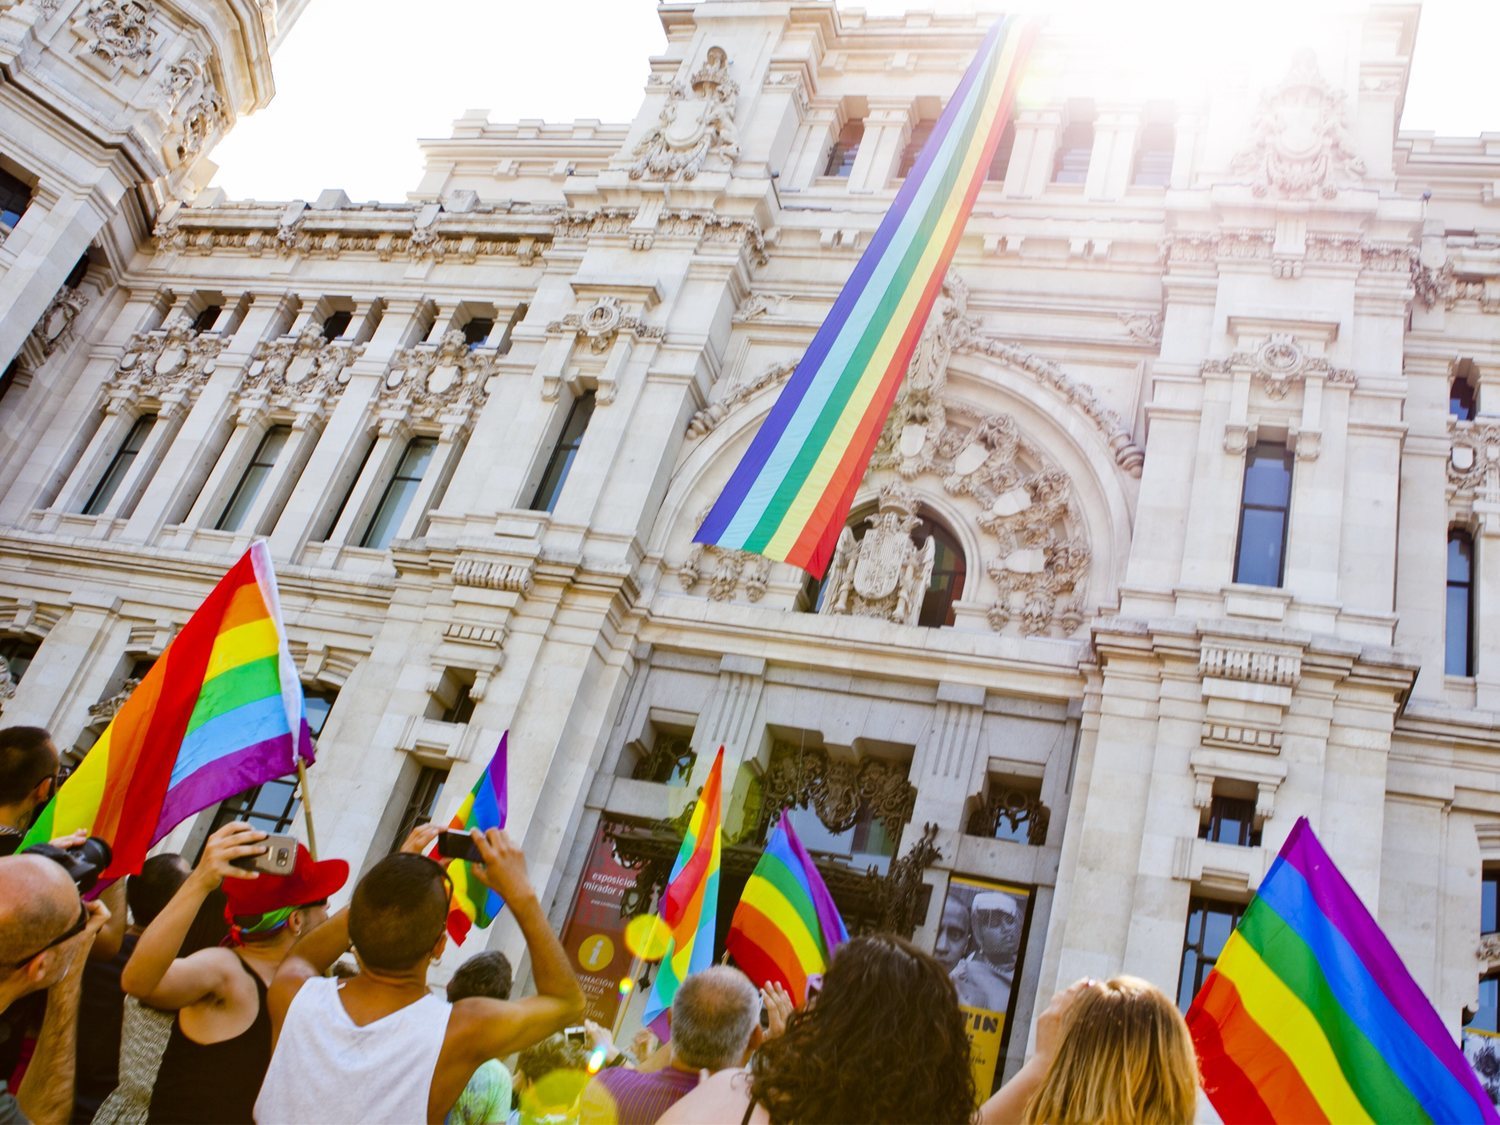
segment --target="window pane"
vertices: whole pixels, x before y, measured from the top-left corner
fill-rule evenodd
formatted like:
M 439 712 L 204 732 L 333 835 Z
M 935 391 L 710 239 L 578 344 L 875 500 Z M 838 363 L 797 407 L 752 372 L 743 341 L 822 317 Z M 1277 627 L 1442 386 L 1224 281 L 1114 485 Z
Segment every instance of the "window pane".
M 1277 507 L 1286 507 L 1290 496 L 1291 476 L 1291 459 L 1288 451 L 1278 446 L 1256 446 L 1247 458 L 1243 498 L 1246 503 Z
M 1469 378 L 1455 377 L 1450 386 L 1450 395 L 1449 408 L 1450 414 L 1460 421 L 1472 421 L 1476 412 L 1475 389 Z
M 483 345 L 493 330 L 495 321 L 491 318 L 476 317 L 471 319 L 464 325 L 463 332 L 466 344 L 472 348 Z
M 1475 1017 L 1464 1025 L 1468 1028 L 1493 1032 L 1500 1031 L 1500 978 L 1486 977 L 1480 980 L 1478 1006 Z
M 1246 508 L 1242 514 L 1240 548 L 1234 582 L 1274 587 L 1281 584 L 1281 568 L 1285 515 L 1280 511 Z
M 1015 144 L 1015 128 L 1013 122 L 1007 122 L 998 143 L 986 176 L 987 181 L 1004 181 Z
M 361 542 L 361 546 L 383 550 L 392 541 L 415 497 L 435 449 L 435 438 L 414 438 L 408 445 L 395 474 L 389 484 Z
M 814 808 L 807 806 L 788 810 L 787 814 L 796 833 L 808 850 L 845 858 L 854 869 L 861 871 L 873 866 L 882 874 L 887 872 L 895 847 L 883 824 L 874 818 L 868 806 L 861 807 L 854 825 L 842 832 L 834 833 L 824 825 Z
M 1449 582 L 1467 584 L 1471 580 L 1473 547 L 1469 536 L 1461 532 L 1454 532 L 1449 534 L 1447 577 Z
M 555 507 L 594 410 L 595 396 L 593 391 L 587 391 L 573 402 L 558 442 L 551 455 L 546 469 L 530 505 L 531 510 L 552 511 Z
M 1238 905 L 1194 897 L 1190 900 L 1178 994 L 1178 1007 L 1185 1012 L 1212 969 L 1242 912 L 1243 908 Z
M 192 326 L 193 332 L 202 333 L 211 331 L 222 312 L 222 307 L 218 305 L 209 305 L 199 312 L 195 318 Z
M 1445 674 L 1457 676 L 1469 676 L 1473 674 L 1471 655 L 1471 631 L 1470 596 L 1468 587 L 1463 585 L 1448 585 L 1447 592 L 1445 643 Z
M 1500 891 L 1500 873 L 1486 872 L 1482 881 L 1482 896 L 1481 929 L 1482 933 L 1493 933 L 1500 929 L 1500 918 L 1497 918 L 1497 908 L 1500 908 L 1500 901 L 1497 901 L 1497 891 Z
M 343 335 L 352 320 L 352 313 L 345 311 L 336 311 L 325 318 L 322 328 L 322 333 L 325 340 L 333 340 Z
M 336 691 L 316 691 L 304 693 L 305 712 L 311 735 L 315 739 L 321 735 L 337 696 Z
M 83 515 L 98 515 L 107 508 L 145 442 L 157 419 L 157 415 L 150 414 L 139 417 L 133 425 L 120 449 L 112 459 L 104 475 L 83 509 Z
M 220 530 L 236 531 L 240 530 L 264 483 L 268 479 L 291 432 L 290 427 L 279 425 L 273 427 L 263 436 L 249 465 L 246 469 L 216 527 Z
M 13 229 L 28 208 L 31 197 L 31 190 L 22 180 L 0 169 L 0 224 Z

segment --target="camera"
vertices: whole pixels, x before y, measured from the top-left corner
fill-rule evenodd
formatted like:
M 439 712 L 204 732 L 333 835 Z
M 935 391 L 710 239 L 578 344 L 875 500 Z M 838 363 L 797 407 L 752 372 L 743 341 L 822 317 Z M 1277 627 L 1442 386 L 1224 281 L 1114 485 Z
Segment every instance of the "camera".
M 87 893 L 96 885 L 101 875 L 112 861 L 112 850 L 108 842 L 99 837 L 91 836 L 78 846 L 71 848 L 62 848 L 49 844 L 38 844 L 26 849 L 26 853 L 44 856 L 61 865 L 74 882 L 80 894 Z
M 466 831 L 449 829 L 444 831 L 438 838 L 437 845 L 439 855 L 447 859 L 459 859 L 475 863 L 482 863 L 483 859 L 476 844 Z

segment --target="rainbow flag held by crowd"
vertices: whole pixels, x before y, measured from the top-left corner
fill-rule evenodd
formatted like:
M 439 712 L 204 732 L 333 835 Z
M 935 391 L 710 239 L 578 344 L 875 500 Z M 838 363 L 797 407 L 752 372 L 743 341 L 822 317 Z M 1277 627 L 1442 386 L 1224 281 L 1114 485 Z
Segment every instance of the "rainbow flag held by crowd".
M 1035 23 L 1012 16 L 1000 20 L 989 32 L 847 283 L 696 535 L 696 541 L 788 561 L 822 578 L 872 453 L 957 246 L 1010 114 L 1015 91 L 1036 30 Z
M 696 804 L 657 912 L 670 933 L 666 952 L 658 966 L 642 1019 L 663 1041 L 671 1037 L 667 1016 L 678 987 L 690 974 L 709 968 L 714 962 L 721 855 L 722 768 L 725 749 L 721 746 Z
M 107 881 L 138 872 L 149 848 L 189 815 L 252 787 L 294 773 L 299 759 L 313 761 L 313 748 L 300 681 L 288 647 L 271 558 L 265 541 L 257 541 L 208 595 L 129 696 L 82 762 L 36 819 L 22 847 L 85 829 L 109 842 L 114 856 L 102 879 Z
M 1323 849 L 1305 818 L 1299 819 L 1187 1013 L 1207 1094 L 1223 1122 L 1500 1121 L 1451 1033 L 1401 961 L 1383 932 Z
M 826 972 L 835 949 L 848 939 L 847 929 L 818 870 L 783 812 L 754 871 L 748 880 L 732 920 L 725 945 L 737 964 L 759 986 L 779 981 L 799 1008 L 805 1003 L 808 977 Z
M 449 829 L 467 832 L 474 829 L 504 828 L 508 817 L 508 731 L 503 734 L 491 761 L 462 802 L 448 825 Z M 446 864 L 453 886 L 453 896 L 447 921 L 447 930 L 454 942 L 461 945 L 472 927 L 488 928 L 505 904 L 501 896 L 478 879 L 468 861 L 455 858 Z

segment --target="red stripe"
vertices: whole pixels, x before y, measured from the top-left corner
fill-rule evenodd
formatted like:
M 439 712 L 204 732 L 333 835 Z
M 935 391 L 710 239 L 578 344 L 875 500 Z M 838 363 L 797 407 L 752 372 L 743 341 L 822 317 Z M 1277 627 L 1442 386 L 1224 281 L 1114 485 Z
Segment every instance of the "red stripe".
M 446 927 L 451 939 L 457 944 L 461 945 L 472 927 L 472 923 L 468 916 L 459 908 L 451 908 L 447 918 Z
M 754 983 L 761 987 L 771 980 L 779 981 L 799 1006 L 804 1000 L 806 988 L 806 971 L 800 962 L 790 941 L 776 924 L 753 905 L 742 899 L 735 912 L 726 942 L 727 949 Z
M 1186 1017 L 1195 1045 L 1206 1094 L 1226 1125 L 1237 1125 L 1241 1122 L 1326 1122 L 1328 1118 L 1286 1053 L 1245 1010 L 1236 987 L 1231 979 L 1216 971 L 1207 978 Z
M 232 600 L 241 588 L 256 581 L 248 551 L 211 591 L 117 715 L 110 743 L 109 774 L 93 832 L 111 841 L 114 859 L 103 878 L 112 879 L 137 872 L 150 846 L 178 752 L 202 687 L 213 645 Z
M 723 750 L 721 746 L 700 799 L 705 808 L 694 850 L 686 864 L 667 888 L 662 909 L 662 917 L 668 926 L 675 931 L 691 901 L 693 895 L 705 879 L 720 821 L 721 773 Z

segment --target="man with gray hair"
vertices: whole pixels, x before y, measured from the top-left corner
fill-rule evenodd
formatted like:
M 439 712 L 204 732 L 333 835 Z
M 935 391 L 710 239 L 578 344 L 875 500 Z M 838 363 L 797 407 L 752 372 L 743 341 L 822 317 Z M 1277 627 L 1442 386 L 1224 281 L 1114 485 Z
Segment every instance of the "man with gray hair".
M 720 965 L 689 976 L 678 989 L 670 1011 L 670 1061 L 665 1068 L 650 1073 L 621 1067 L 607 1070 L 595 1077 L 584 1090 L 580 1107 L 581 1125 L 597 1122 L 624 1125 L 653 1125 L 668 1109 L 698 1084 L 701 1074 L 744 1065 L 763 1037 L 760 1023 L 761 995 L 751 981 L 738 969 Z

